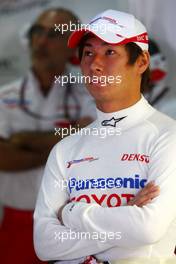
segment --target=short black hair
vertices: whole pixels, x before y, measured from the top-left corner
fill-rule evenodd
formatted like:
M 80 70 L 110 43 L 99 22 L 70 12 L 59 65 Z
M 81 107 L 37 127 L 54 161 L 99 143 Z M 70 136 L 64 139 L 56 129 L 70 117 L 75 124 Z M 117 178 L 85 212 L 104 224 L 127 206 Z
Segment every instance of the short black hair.
M 133 65 L 136 61 L 139 56 L 142 55 L 143 51 L 138 45 L 132 42 L 125 44 L 125 49 L 126 49 L 129 56 L 129 60 L 128 63 L 129 65 Z M 143 73 L 141 77 L 141 84 L 140 89 L 142 93 L 148 89 L 150 82 L 150 75 L 151 75 L 150 71 L 150 67 L 148 67 Z

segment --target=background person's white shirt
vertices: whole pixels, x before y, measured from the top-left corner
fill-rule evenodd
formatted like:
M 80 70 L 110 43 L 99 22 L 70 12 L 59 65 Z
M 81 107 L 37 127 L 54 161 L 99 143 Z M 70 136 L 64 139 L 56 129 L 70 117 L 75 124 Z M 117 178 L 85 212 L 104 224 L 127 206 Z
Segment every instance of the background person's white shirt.
M 66 86 L 62 86 L 58 83 L 54 84 L 50 91 L 48 96 L 45 98 L 40 90 L 38 81 L 30 71 L 26 80 L 24 98 L 28 108 L 31 112 L 36 113 L 42 116 L 52 116 L 51 120 L 47 121 L 39 118 L 35 118 L 26 113 L 19 105 L 20 101 L 22 84 L 24 80 L 22 79 L 5 86 L 0 89 L 0 137 L 8 139 L 13 133 L 25 131 L 51 131 L 55 132 L 54 129 L 57 125 L 59 121 L 65 121 L 65 117 L 59 117 L 64 115 L 64 97 Z M 0 171 L 0 202 L 2 205 L 23 209 L 34 209 L 37 195 L 43 172 L 43 167 L 19 172 L 6 172 Z M 80 117 L 89 116 L 95 119 L 96 113 L 94 103 L 83 86 L 82 84 L 72 84 L 73 92 L 79 102 L 81 111 L 80 112 Z M 75 101 L 70 97 L 68 104 L 71 113 L 74 113 L 76 105 Z M 56 118 L 58 114 L 59 118 Z

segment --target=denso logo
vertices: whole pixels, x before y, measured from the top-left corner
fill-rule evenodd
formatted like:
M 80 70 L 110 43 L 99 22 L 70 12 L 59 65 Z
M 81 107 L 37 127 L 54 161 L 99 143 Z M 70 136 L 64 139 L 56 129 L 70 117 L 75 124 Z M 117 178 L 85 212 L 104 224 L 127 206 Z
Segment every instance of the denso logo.
M 149 156 L 142 154 L 123 154 L 122 158 L 120 159 L 123 161 L 138 161 L 146 163 L 149 163 Z

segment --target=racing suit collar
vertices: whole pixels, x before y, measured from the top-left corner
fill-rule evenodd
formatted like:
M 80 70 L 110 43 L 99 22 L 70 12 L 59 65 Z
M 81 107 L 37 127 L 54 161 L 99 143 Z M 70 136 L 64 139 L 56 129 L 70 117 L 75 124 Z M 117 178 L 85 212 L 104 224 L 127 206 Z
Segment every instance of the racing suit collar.
M 141 95 L 141 99 L 138 102 L 133 105 L 129 107 L 116 112 L 107 113 L 103 112 L 98 109 L 97 110 L 97 126 L 100 127 L 115 128 L 119 127 L 125 130 L 135 125 L 146 118 L 153 113 L 154 109 L 149 105 L 146 99 L 142 96 Z

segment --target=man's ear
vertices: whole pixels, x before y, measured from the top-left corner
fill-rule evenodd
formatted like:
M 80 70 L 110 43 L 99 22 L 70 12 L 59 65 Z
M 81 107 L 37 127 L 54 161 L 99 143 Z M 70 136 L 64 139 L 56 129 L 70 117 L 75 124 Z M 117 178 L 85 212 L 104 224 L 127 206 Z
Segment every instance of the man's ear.
M 149 67 L 150 63 L 150 55 L 148 51 L 143 51 L 143 53 L 138 57 L 137 61 L 137 65 L 139 74 L 141 74 Z

